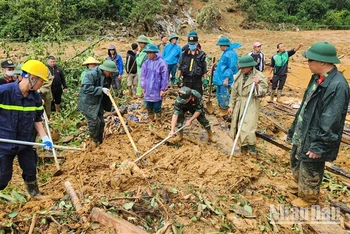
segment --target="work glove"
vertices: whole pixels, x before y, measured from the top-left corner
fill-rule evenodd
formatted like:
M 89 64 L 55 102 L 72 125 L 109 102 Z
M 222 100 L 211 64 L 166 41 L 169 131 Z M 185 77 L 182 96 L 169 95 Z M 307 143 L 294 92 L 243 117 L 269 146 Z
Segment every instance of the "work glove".
M 109 89 L 104 87 L 102 88 L 103 94 L 104 92 L 107 96 L 108 95 Z
M 53 146 L 53 144 L 49 137 L 48 136 L 44 136 L 41 138 L 44 145 L 43 148 L 45 150 L 52 150 Z

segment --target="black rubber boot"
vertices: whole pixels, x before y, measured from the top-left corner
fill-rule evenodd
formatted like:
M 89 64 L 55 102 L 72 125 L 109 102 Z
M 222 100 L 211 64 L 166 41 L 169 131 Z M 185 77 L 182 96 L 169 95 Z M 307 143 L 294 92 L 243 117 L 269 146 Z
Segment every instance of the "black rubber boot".
M 31 182 L 25 182 L 26 186 L 27 186 L 27 190 L 31 197 L 35 198 L 39 197 L 43 196 L 42 195 L 39 190 L 37 183 L 37 181 L 33 181 Z

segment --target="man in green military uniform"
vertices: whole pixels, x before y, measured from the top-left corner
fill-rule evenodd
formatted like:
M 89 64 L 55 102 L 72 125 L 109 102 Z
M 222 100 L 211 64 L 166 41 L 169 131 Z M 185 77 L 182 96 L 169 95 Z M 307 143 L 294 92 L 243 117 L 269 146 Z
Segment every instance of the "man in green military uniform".
M 174 136 L 175 128 L 177 124 L 182 125 L 185 119 L 185 113 L 189 111 L 192 115 L 191 118 L 186 121 L 186 126 L 190 126 L 193 120 L 197 119 L 200 124 L 205 128 L 208 134 L 208 140 L 214 143 L 217 142 L 213 138 L 213 133 L 210 126 L 209 121 L 206 119 L 205 114 L 203 107 L 203 103 L 202 96 L 197 91 L 184 86 L 179 91 L 178 97 L 176 99 L 174 106 L 174 110 L 171 123 L 171 130 L 169 136 Z M 182 140 L 183 136 L 183 131 L 180 131 L 177 137 L 176 141 Z
M 97 146 L 103 142 L 104 120 L 103 116 L 104 110 L 102 104 L 103 96 L 108 94 L 111 81 L 106 82 L 106 78 L 111 78 L 114 73 L 118 72 L 116 64 L 112 61 L 106 60 L 103 64 L 92 69 L 86 73 L 84 78 L 82 82 L 81 88 L 79 94 L 78 109 L 82 111 L 87 119 L 90 136 L 95 146 Z
M 292 201 L 293 206 L 306 207 L 318 203 L 320 191 L 320 187 L 324 173 L 325 161 L 335 161 L 338 153 L 345 121 L 349 100 L 349 85 L 341 72 L 339 72 L 334 64 L 341 63 L 337 56 L 336 49 L 333 45 L 327 42 L 319 42 L 314 44 L 307 50 L 302 55 L 308 59 L 309 68 L 313 74 L 304 95 L 303 100 L 292 125 L 289 131 L 287 140 L 293 144 L 290 157 L 293 176 L 297 183 L 298 193 L 298 198 Z

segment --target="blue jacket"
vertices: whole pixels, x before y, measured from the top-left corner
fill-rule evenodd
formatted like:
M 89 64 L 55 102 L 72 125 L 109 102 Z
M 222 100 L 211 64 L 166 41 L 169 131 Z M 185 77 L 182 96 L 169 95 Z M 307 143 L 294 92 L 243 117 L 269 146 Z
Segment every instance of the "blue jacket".
M 229 77 L 229 81 L 228 86 L 232 85 L 234 81 L 234 76 L 238 71 L 238 66 L 237 64 L 238 60 L 238 56 L 236 52 L 232 49 L 239 48 L 242 46 L 238 43 L 234 43 L 224 51 L 216 67 L 213 78 L 213 84 L 216 85 L 223 85 L 224 80 Z
M 177 44 L 168 43 L 164 48 L 162 55 L 163 60 L 169 65 L 176 64 L 179 62 L 182 52 L 182 51 L 181 47 Z
M 34 91 L 30 91 L 27 97 L 23 96 L 18 86 L 18 82 L 11 82 L 13 83 L 5 84 L 0 86 L 0 138 L 33 142 L 34 138 L 34 123 L 43 121 L 41 117 L 43 113 L 42 99 L 38 93 Z M 2 153 L 7 150 L 11 150 L 16 145 L 7 143 L 0 143 L 0 150 Z
M 124 66 L 123 63 L 122 56 L 118 54 L 116 54 L 118 55 L 113 57 L 113 58 L 109 56 L 108 55 L 107 60 L 110 60 L 115 62 L 118 68 L 119 74 L 117 75 L 122 75 L 123 73 Z
M 108 53 L 107 60 L 110 60 L 115 62 L 118 68 L 119 73 L 114 75 L 115 76 L 122 75 L 123 73 L 124 64 L 123 66 L 122 56 L 118 54 L 117 53 L 115 46 L 111 45 L 108 49 Z M 113 58 L 110 52 L 112 50 L 114 50 L 114 53 Z

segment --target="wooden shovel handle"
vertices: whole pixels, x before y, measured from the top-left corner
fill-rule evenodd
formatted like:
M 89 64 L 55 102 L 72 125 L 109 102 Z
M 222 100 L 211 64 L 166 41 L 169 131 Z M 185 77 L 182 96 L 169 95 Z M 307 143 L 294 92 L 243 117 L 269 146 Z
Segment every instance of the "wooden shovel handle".
M 213 75 L 215 70 L 216 64 L 215 65 L 216 59 L 214 56 L 213 58 L 211 72 L 211 76 L 209 82 L 209 95 L 208 102 L 210 102 L 212 90 L 212 85 Z
M 123 118 L 113 98 L 109 90 L 107 93 L 107 94 L 111 101 L 113 105 L 113 107 L 114 107 L 125 131 L 137 155 L 139 155 L 140 154 L 130 134 Z

